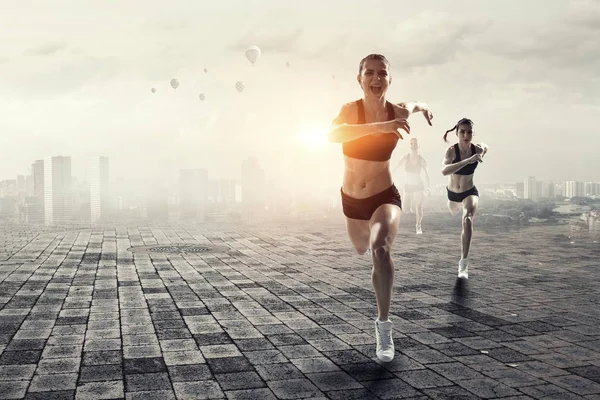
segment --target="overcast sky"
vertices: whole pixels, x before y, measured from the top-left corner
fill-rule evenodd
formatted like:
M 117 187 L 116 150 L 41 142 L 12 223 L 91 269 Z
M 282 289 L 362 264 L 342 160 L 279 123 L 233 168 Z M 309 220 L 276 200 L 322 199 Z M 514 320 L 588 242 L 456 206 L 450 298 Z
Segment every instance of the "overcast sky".
M 482 182 L 518 181 L 531 174 L 541 179 L 600 181 L 600 3 L 596 1 L 479 0 L 425 1 L 364 1 L 342 0 L 312 1 L 256 0 L 224 1 L 173 0 L 166 2 L 139 0 L 100 1 L 96 0 L 5 0 L 0 3 L 0 179 L 14 179 L 17 174 L 27 174 L 33 160 L 53 155 L 72 155 L 74 174 L 83 178 L 89 156 L 102 155 L 110 157 L 112 177 L 171 176 L 180 168 L 207 168 L 212 178 L 239 178 L 241 160 L 256 155 L 268 174 L 285 181 L 313 182 L 312 176 L 339 187 L 342 169 L 341 145 L 332 143 L 315 150 L 296 140 L 298 130 L 325 129 L 342 104 L 363 95 L 355 79 L 360 58 L 377 51 L 391 60 L 393 82 L 387 97 L 392 101 L 420 100 L 428 103 L 435 115 L 433 128 L 427 126 L 420 114 L 412 117 L 413 135 L 419 137 L 434 182 L 445 182 L 439 171 L 445 148 L 440 136 L 463 116 L 475 120 L 475 140 L 487 143 L 491 149 L 475 180 Z M 253 43 L 264 53 L 253 68 L 243 53 Z M 400 143 L 394 154 L 394 162 L 408 150 L 408 142 Z M 168 85 L 174 76 L 182 83 L 175 92 Z M 239 94 L 234 86 L 242 80 L 247 89 Z M 206 101 L 199 101 L 198 94 L 205 93 Z

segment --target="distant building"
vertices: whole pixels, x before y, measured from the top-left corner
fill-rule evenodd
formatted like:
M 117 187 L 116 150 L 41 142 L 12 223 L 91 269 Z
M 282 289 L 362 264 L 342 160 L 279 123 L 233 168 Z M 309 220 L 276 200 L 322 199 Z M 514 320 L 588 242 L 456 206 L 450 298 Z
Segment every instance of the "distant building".
M 535 177 L 531 176 L 527 178 L 526 178 L 524 182 L 524 197 L 525 199 L 529 199 L 535 201 L 539 198 L 538 188 L 539 188 L 536 180 Z
M 17 192 L 20 197 L 25 197 L 27 194 L 26 177 L 23 175 L 17 175 Z
M 46 225 L 50 225 L 71 222 L 72 212 L 72 189 L 71 166 L 71 157 L 59 156 L 49 157 L 44 159 L 44 199 L 45 221 Z
M 585 182 L 584 185 L 584 195 L 587 196 L 596 196 L 600 195 L 600 183 L 596 182 Z
M 585 194 L 585 187 L 584 182 L 572 181 L 564 181 L 563 192 L 564 197 L 568 198 L 575 197 L 583 197 Z
M 108 157 L 97 156 L 91 159 L 89 180 L 90 184 L 90 222 L 95 223 L 107 216 L 110 204 L 109 189 L 109 161 Z
M 25 221 L 28 223 L 44 223 L 45 219 L 44 200 L 45 200 L 44 181 L 44 160 L 36 160 L 31 166 L 32 195 L 26 200 L 25 209 Z
M 551 199 L 555 198 L 555 184 L 552 182 L 545 182 L 542 184 L 541 193 L 541 197 Z

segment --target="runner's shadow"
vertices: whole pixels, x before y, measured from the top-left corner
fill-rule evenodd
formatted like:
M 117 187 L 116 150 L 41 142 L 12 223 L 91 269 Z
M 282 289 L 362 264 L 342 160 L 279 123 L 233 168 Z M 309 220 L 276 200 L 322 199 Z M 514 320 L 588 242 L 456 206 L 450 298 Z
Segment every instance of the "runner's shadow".
M 466 305 L 468 301 L 469 296 L 468 283 L 468 279 L 457 278 L 456 279 L 452 294 L 452 302 L 456 304 Z

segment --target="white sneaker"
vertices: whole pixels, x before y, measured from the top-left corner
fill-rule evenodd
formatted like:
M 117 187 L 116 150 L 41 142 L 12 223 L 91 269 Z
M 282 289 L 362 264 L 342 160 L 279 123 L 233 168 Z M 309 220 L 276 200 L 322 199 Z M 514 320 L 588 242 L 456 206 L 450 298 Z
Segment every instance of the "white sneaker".
M 458 270 L 458 278 L 463 278 L 468 279 L 468 259 L 462 259 L 459 261 Z
M 393 323 L 389 320 L 384 322 L 376 320 L 375 324 L 376 332 L 376 340 L 377 344 L 376 351 L 376 355 L 379 360 L 385 362 L 389 362 L 393 360 L 395 353 L 394 344 L 392 338 L 392 329 Z
M 421 225 L 419 224 L 417 225 L 416 226 L 416 234 L 422 234 L 422 232 Z

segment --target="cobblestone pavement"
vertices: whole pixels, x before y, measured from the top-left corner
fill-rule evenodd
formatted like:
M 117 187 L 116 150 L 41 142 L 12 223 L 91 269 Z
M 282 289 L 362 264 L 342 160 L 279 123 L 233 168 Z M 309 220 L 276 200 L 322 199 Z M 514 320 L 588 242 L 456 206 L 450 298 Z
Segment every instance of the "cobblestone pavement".
M 396 276 L 391 319 L 394 323 L 395 359 L 388 364 L 375 360 L 374 320 L 376 316 L 375 299 L 371 285 L 369 257 L 357 255 L 351 248 L 342 223 L 332 222 L 243 227 L 193 224 L 160 224 L 136 227 L 100 227 L 91 229 L 0 226 L 0 399 L 377 399 L 458 399 L 489 398 L 600 399 L 600 253 L 599 244 L 584 236 L 571 243 L 559 226 L 495 232 L 475 231 L 468 282 L 456 280 L 460 226 L 429 230 L 424 222 L 424 235 L 414 235 L 412 225 L 403 222 L 394 249 Z

